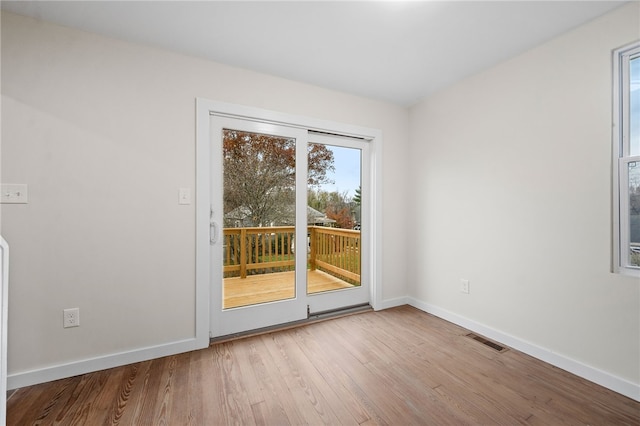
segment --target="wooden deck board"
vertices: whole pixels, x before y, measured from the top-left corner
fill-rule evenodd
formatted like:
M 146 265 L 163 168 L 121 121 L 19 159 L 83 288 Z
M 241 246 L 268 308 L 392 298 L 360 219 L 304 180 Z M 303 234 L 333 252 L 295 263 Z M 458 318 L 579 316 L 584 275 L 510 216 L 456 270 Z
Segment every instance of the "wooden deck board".
M 249 276 L 245 278 L 224 278 L 224 309 L 230 308 L 287 299 L 295 297 L 295 282 L 294 271 L 284 272 Z M 308 283 L 308 293 L 313 294 L 321 292 L 354 287 L 340 279 L 321 271 L 307 271 Z

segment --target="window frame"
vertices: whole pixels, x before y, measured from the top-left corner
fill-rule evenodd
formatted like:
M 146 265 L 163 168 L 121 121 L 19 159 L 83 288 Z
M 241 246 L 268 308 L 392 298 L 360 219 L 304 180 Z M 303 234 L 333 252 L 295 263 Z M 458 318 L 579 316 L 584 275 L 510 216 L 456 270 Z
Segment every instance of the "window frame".
M 640 277 L 640 267 L 629 264 L 629 255 L 624 255 L 629 252 L 630 242 L 629 214 L 624 214 L 629 211 L 628 163 L 640 160 L 640 155 L 632 156 L 630 150 L 631 146 L 630 137 L 630 60 L 640 57 L 640 39 L 613 51 L 613 127 L 613 140 L 612 159 L 613 177 L 613 272 L 636 277 Z

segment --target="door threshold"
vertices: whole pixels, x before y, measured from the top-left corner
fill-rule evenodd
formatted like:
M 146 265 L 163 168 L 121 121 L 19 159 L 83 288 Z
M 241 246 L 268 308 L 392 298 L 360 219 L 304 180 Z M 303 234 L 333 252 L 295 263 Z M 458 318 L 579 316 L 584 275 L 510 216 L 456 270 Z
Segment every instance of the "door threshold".
M 210 345 L 218 344 L 240 339 L 299 327 L 331 319 L 373 311 L 372 305 L 368 304 L 351 306 L 334 310 L 325 311 L 314 313 L 308 313 L 308 318 L 300 320 L 242 332 L 230 334 L 218 337 L 210 338 Z

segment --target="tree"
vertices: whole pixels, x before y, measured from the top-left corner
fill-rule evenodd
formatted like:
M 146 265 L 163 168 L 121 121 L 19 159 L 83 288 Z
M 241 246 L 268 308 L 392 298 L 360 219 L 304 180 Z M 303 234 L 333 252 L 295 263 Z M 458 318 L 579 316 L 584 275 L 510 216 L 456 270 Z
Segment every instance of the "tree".
M 630 213 L 632 215 L 640 215 L 640 185 L 635 188 L 635 190 L 632 186 L 630 189 L 630 201 L 629 199 Z
M 295 139 L 226 129 L 223 134 L 223 151 L 224 211 L 225 215 L 236 213 L 236 218 L 243 217 L 243 225 L 249 224 L 254 226 L 275 224 L 280 225 L 288 225 L 293 224 L 295 200 Z M 308 185 L 319 185 L 328 181 L 326 172 L 333 169 L 333 153 L 323 145 L 308 144 Z M 225 226 L 233 226 L 234 218 L 226 220 Z
M 335 220 L 337 227 L 345 229 L 351 229 L 355 226 L 355 221 L 353 220 L 351 211 L 348 207 L 338 208 L 332 205 L 326 209 L 326 216 L 330 219 Z
M 334 160 L 334 155 L 332 151 L 328 149 L 325 145 L 321 144 L 310 143 L 307 148 L 308 156 L 308 186 L 316 186 L 328 183 L 333 183 L 326 175 L 327 171 L 335 171 Z
M 354 198 L 349 196 L 347 190 L 341 193 L 336 191 L 330 192 L 310 189 L 308 192 L 308 205 L 313 208 L 319 211 L 325 212 L 326 217 L 335 220 L 338 227 L 346 229 L 352 229 L 355 224 L 354 217 L 358 215 L 359 207 L 354 200 Z
M 361 205 L 361 187 L 359 187 L 359 188 L 355 190 L 355 197 L 354 195 L 353 200 L 357 205 Z

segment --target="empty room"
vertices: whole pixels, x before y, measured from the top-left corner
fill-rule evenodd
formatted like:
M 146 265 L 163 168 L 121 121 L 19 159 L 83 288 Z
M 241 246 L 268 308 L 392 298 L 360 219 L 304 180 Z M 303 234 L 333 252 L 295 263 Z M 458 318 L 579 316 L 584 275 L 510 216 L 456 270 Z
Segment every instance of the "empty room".
M 225 424 L 640 425 L 640 1 L 285 1 L 1 1 L 0 273 L 0 383 L 7 396 L 0 407 L 0 424 L 220 425 Z

